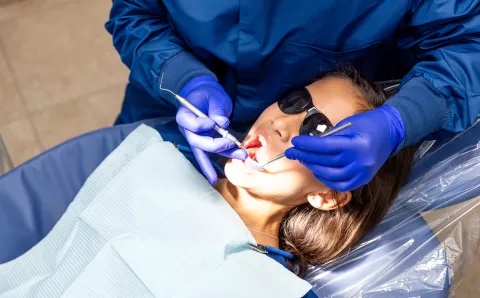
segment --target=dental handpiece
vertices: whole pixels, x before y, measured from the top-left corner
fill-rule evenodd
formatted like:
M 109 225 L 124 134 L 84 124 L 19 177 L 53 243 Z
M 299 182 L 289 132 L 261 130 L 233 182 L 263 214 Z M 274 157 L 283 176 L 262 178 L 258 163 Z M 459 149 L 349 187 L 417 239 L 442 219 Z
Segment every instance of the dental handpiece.
M 162 75 L 159 89 L 171 93 L 182 105 L 188 109 L 197 116 L 200 117 L 204 117 L 208 118 L 209 117 L 205 114 L 195 106 L 186 99 L 177 94 L 171 90 L 163 88 L 162 89 L 163 76 L 163 72 Z M 239 148 L 243 148 L 242 143 L 226 130 L 222 128 L 216 124 L 214 128 L 214 130 L 218 132 L 223 138 L 226 138 L 232 140 Z

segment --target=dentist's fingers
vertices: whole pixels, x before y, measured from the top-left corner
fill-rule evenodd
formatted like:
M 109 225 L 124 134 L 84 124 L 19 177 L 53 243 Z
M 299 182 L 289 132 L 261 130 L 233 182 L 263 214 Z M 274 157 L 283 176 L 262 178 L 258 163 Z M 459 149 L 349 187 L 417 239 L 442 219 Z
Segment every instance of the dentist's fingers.
M 310 163 L 314 163 L 332 167 L 343 167 L 351 163 L 351 159 L 349 155 L 345 156 L 343 153 L 325 154 L 319 153 L 302 150 L 293 147 L 285 150 L 285 155 L 288 159 L 301 161 L 303 163 L 307 162 Z
M 214 129 L 215 123 L 213 120 L 207 117 L 198 117 L 191 111 L 184 107 L 180 107 L 176 115 L 176 121 L 179 125 L 188 130 L 192 132 L 197 133 L 209 131 Z
M 209 158 L 207 153 L 197 148 L 196 148 L 191 147 L 192 151 L 203 173 L 204 174 L 211 185 L 215 185 L 218 179 L 217 174 L 210 159 Z
M 246 151 L 243 149 L 235 147 L 231 149 L 219 152 L 217 153 L 220 155 L 230 158 L 234 159 L 243 160 L 247 159 L 248 155 Z
M 296 149 L 313 152 L 327 154 L 331 154 L 340 153 L 346 151 L 351 151 L 356 144 L 352 140 L 350 136 L 339 136 L 335 135 L 323 137 L 313 136 L 300 135 L 293 138 L 292 143 Z
M 216 153 L 231 149 L 236 147 L 235 143 L 229 139 L 223 138 L 214 138 L 210 136 L 206 136 L 198 135 L 185 129 L 184 134 L 187 140 L 191 146 L 208 152 L 212 152 Z
M 230 122 L 230 121 L 226 115 L 230 115 L 231 113 L 231 102 L 229 99 L 228 101 L 224 100 L 216 100 L 215 96 L 212 96 L 209 100 L 208 112 L 208 116 L 212 119 L 221 127 L 225 129 L 229 126 Z M 219 95 L 217 96 L 221 96 L 223 95 Z

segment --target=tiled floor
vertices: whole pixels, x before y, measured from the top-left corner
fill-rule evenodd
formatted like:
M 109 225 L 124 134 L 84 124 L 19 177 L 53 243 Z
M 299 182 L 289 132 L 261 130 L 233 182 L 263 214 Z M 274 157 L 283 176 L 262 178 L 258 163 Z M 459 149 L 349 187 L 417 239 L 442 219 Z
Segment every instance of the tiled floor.
M 14 164 L 18 165 L 44 150 L 80 134 L 112 124 L 120 108 L 126 81 L 128 77 L 128 70 L 121 62 L 112 44 L 111 37 L 103 27 L 108 17 L 111 0 L 87 0 L 77 1 L 55 0 L 0 0 L 0 133 L 3 137 Z
M 108 17 L 111 0 L 0 0 L 0 134 L 3 138 L 14 164 L 18 165 L 41 152 L 77 135 L 110 125 L 114 120 L 119 110 L 128 73 L 127 69 L 121 62 L 111 43 L 111 36 L 102 28 Z M 467 274 L 456 290 L 457 297 L 480 297 L 480 275 L 479 257 L 477 254 L 475 266 L 465 266 Z M 437 218 L 441 218 L 445 212 L 439 211 L 425 216 L 431 224 Z M 463 230 L 461 224 L 457 229 Z

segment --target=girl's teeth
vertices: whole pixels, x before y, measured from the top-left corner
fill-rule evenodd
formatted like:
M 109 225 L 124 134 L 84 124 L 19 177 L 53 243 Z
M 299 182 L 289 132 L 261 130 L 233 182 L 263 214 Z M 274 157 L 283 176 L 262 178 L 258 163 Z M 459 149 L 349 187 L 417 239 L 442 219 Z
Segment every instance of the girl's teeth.
M 263 136 L 259 136 L 259 140 L 261 144 L 261 146 L 266 146 L 266 140 Z

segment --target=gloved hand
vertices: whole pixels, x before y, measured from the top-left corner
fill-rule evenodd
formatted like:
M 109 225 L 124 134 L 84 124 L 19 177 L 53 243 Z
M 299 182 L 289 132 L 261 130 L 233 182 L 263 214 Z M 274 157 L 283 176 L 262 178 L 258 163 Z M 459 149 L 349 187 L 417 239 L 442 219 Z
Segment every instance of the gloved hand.
M 286 157 L 293 160 L 298 160 L 314 173 L 316 177 L 329 188 L 343 192 L 352 190 L 367 184 L 374 176 L 404 138 L 404 124 L 398 111 L 393 107 L 385 105 L 375 109 L 349 117 L 340 122 L 337 126 L 352 122 L 351 126 L 333 135 L 324 137 L 306 136 L 296 136 L 292 141 L 294 147 L 287 149 L 285 153 Z
M 217 182 L 217 174 L 206 152 L 216 153 L 231 158 L 246 160 L 247 156 L 246 151 L 237 147 L 234 142 L 219 135 L 214 131 L 215 121 L 221 128 L 227 128 L 229 124 L 229 117 L 232 111 L 232 104 L 231 100 L 222 87 L 215 79 L 207 76 L 202 76 L 191 80 L 182 90 L 180 95 L 185 98 L 203 112 L 209 116 L 209 118 L 199 117 L 181 105 L 176 115 L 176 120 L 179 125 L 180 130 L 187 140 L 191 147 L 197 161 L 204 174 L 212 185 Z

